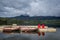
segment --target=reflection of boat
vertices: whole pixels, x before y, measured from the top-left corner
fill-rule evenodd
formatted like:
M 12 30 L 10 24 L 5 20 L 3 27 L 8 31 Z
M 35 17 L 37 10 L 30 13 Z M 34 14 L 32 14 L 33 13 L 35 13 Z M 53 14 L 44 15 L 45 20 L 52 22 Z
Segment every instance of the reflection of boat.
M 46 31 L 47 32 L 56 32 L 56 29 L 54 28 L 48 28 L 48 26 L 44 26 L 44 24 L 42 25 L 38 24 L 38 26 L 19 26 L 15 25 L 14 27 L 14 25 L 11 27 L 6 27 L 0 28 L 1 31 L 5 33 L 21 33 L 19 32 L 28 33 L 38 33 L 38 35 L 42 34 L 44 37 Z
M 17 32 L 20 32 L 20 29 L 18 28 L 4 28 L 3 31 L 5 33 Z

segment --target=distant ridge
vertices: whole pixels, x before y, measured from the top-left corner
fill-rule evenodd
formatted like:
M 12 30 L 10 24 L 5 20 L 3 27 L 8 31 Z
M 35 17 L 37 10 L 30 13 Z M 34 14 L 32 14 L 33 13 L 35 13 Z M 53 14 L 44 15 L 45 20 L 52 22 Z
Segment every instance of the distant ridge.
M 58 19 L 56 20 L 60 19 L 60 17 L 50 16 L 34 16 L 30 17 L 29 15 L 19 15 L 21 16 L 12 17 L 10 18 L 14 18 L 24 20 L 53 20 Z
M 18 19 L 23 20 L 60 20 L 60 17 L 52 16 L 35 16 L 23 15 L 19 15 L 21 16 L 11 17 L 0 17 L 1 18 L 14 18 L 18 20 Z
M 60 27 L 60 17 L 50 16 L 34 16 L 30 17 L 29 15 L 19 15 L 21 16 L 11 17 L 0 17 L 0 25 L 9 25 L 13 24 L 24 25 L 35 25 L 40 24 L 44 24 L 48 26 Z

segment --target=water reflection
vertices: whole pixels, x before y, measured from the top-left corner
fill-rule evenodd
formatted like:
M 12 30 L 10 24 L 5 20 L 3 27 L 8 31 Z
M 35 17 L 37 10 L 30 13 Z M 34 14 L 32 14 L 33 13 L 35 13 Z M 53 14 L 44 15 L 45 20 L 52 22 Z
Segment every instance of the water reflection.
M 57 32 L 55 33 L 46 33 L 45 36 L 38 36 L 38 34 L 24 34 L 26 33 L 18 34 L 20 33 L 12 34 L 8 34 L 0 33 L 0 40 L 60 40 L 60 28 L 57 28 Z

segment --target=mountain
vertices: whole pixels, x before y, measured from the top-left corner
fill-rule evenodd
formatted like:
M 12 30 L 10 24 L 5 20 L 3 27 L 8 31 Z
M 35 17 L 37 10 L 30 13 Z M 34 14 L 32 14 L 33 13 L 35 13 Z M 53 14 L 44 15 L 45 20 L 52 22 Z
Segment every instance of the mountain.
M 60 19 L 60 17 L 50 16 L 34 16 L 30 17 L 29 15 L 19 15 L 21 16 L 11 17 L 14 18 L 24 20 L 56 20 Z
M 40 24 L 44 24 L 48 26 L 59 27 L 60 27 L 60 17 L 50 16 L 34 16 L 30 17 L 29 15 L 21 15 L 19 16 L 14 17 L 2 18 L 0 16 L 0 25 L 10 25 L 14 24 L 23 25 L 35 25 Z

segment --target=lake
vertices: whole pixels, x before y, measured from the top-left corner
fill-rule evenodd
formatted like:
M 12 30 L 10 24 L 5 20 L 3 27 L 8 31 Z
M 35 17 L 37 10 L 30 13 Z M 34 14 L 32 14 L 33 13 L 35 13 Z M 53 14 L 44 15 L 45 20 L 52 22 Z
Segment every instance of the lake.
M 22 33 L 21 35 L 21 33 L 17 33 L 11 34 L 0 33 L 0 40 L 60 40 L 60 28 L 55 28 L 58 30 L 54 33 L 45 33 L 45 36 L 40 35 L 42 36 L 38 36 L 38 34 L 26 34 Z

